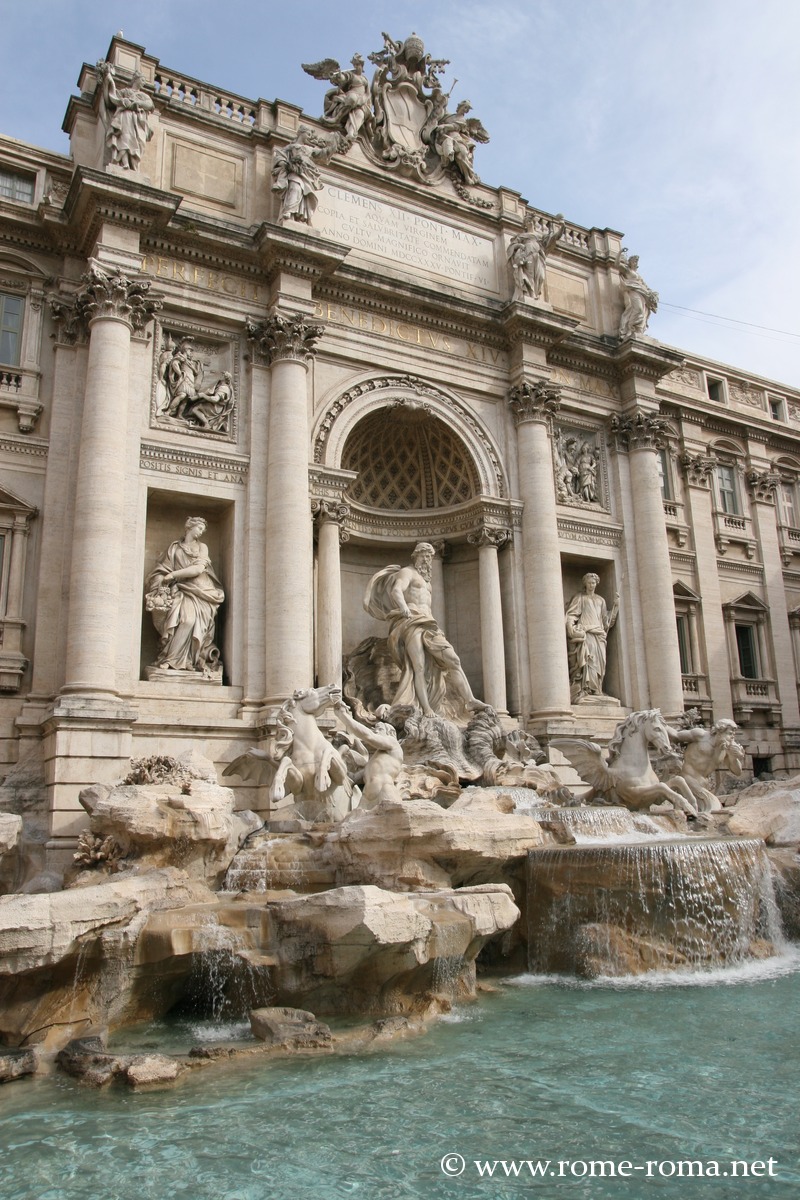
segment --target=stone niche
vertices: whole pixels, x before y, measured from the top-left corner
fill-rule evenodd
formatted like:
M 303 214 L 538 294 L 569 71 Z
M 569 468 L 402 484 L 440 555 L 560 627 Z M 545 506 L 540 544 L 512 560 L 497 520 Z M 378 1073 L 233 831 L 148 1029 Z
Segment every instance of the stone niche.
M 146 669 L 154 664 L 159 652 L 159 638 L 150 613 L 145 610 L 144 583 L 157 561 L 171 543 L 182 538 L 187 517 L 203 517 L 208 525 L 201 539 L 208 547 L 213 568 L 225 592 L 225 601 L 217 611 L 215 644 L 220 648 L 223 667 L 223 683 L 230 684 L 236 656 L 233 647 L 231 613 L 234 572 L 234 506 L 232 502 L 204 495 L 151 489 L 148 495 L 144 556 L 138 586 L 140 591 L 141 631 L 140 679 L 146 679 Z
M 615 594 L 619 587 L 614 563 L 596 558 L 573 558 L 563 557 L 562 562 L 562 581 L 564 600 L 564 611 L 571 598 L 583 589 L 582 578 L 588 571 L 597 574 L 600 580 L 597 592 L 605 601 L 610 612 Z M 621 612 L 615 624 L 609 632 L 607 644 L 607 662 L 603 690 L 605 694 L 617 699 L 623 707 L 626 703 L 624 692 L 621 648 L 619 642 L 624 626 L 625 613 Z M 566 641 L 566 624 L 563 635 Z

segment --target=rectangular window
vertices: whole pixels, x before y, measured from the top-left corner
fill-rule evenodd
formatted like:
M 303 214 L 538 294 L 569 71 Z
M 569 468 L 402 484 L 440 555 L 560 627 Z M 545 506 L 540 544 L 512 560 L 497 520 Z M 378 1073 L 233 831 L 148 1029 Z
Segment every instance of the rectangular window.
M 689 633 L 689 619 L 687 614 L 678 614 L 676 618 L 677 626 L 681 672 L 684 675 L 693 673 L 693 665 L 691 651 L 691 645 Z
M 780 493 L 781 515 L 782 523 L 789 528 L 797 528 L 797 517 L 795 491 L 794 485 L 786 483 L 782 483 Z
M 672 500 L 672 490 L 670 484 L 670 479 L 669 468 L 666 450 L 662 449 L 658 451 L 657 460 L 661 486 L 661 492 L 663 500 Z
M 754 626 L 737 624 L 735 628 L 740 672 L 741 676 L 747 679 L 756 679 L 760 677 L 755 630 Z
M 35 188 L 35 177 L 20 174 L 0 168 L 0 197 L 26 203 L 33 203 Z
M 20 342 L 24 301 L 22 297 L 8 294 L 0 293 L 0 364 L 19 366 L 20 348 Z
M 782 398 L 775 396 L 768 396 L 770 412 L 773 420 L 778 421 L 785 421 L 785 406 Z
M 706 388 L 709 399 L 717 403 L 724 403 L 725 397 L 723 380 L 714 377 L 706 376 Z
M 720 506 L 724 513 L 735 515 L 739 514 L 738 496 L 736 487 L 735 470 L 732 466 L 718 465 L 716 469 Z

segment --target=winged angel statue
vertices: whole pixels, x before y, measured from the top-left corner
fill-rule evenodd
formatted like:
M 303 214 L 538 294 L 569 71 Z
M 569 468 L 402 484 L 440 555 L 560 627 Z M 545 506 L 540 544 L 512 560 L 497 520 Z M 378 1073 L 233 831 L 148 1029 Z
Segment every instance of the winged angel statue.
M 343 70 L 337 60 L 329 58 L 313 64 L 302 64 L 303 70 L 317 80 L 328 80 L 333 86 L 324 96 L 322 123 L 338 130 L 352 143 L 367 121 L 371 124 L 372 116 L 369 81 L 364 73 L 364 58 L 356 53 L 351 60 L 352 70 Z

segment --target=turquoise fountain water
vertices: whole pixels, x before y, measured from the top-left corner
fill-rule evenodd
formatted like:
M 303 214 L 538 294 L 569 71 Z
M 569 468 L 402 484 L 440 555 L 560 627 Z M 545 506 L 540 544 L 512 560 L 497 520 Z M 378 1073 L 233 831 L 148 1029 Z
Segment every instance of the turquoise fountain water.
M 0 1195 L 6 1200 L 337 1200 L 352 1196 L 367 1200 L 506 1200 L 520 1196 L 639 1200 L 643 1197 L 794 1200 L 800 1192 L 797 1114 L 797 1013 L 800 1008 L 800 956 L 796 952 L 732 969 L 589 984 L 524 975 L 498 995 L 487 996 L 418 1039 L 363 1057 L 288 1060 L 204 1072 L 173 1091 L 140 1094 L 112 1090 L 97 1094 L 62 1078 L 0 1089 Z M 722 1179 L 634 1178 L 479 1178 L 473 1161 L 514 1159 L 588 1161 L 766 1160 L 777 1159 L 776 1178 Z M 171 1038 L 183 1047 L 216 1031 L 206 1024 L 199 1029 L 175 1026 Z M 444 1177 L 440 1160 L 461 1153 L 467 1163 L 463 1176 Z

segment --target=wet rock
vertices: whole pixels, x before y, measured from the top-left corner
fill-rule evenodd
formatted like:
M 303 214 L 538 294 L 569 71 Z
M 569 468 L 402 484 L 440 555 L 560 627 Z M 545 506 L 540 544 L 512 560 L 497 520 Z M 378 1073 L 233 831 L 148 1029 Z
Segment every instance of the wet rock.
M 37 1056 L 33 1050 L 7 1050 L 0 1051 L 0 1083 L 4 1083 L 35 1074 L 37 1067 Z
M 110 839 L 119 849 L 118 858 L 146 867 L 179 866 L 194 878 L 199 878 L 213 887 L 219 886 L 243 839 L 262 824 L 252 811 L 234 812 L 235 800 L 232 790 L 216 784 L 213 765 L 195 754 L 176 760 L 172 771 L 155 770 L 132 772 L 130 779 L 157 778 L 157 782 L 130 782 L 111 789 L 101 784 L 82 790 L 79 799 L 90 816 L 91 833 L 101 839 Z
M 85 1084 L 97 1087 L 109 1085 L 115 1077 L 125 1071 L 126 1061 L 106 1052 L 105 1038 L 93 1036 L 71 1040 L 56 1056 L 55 1062 L 63 1072 Z
M 177 1060 L 168 1056 L 160 1054 L 150 1054 L 139 1056 L 134 1056 L 128 1060 L 124 1073 L 125 1079 L 133 1088 L 138 1089 L 173 1082 L 183 1073 Z
M 740 792 L 734 807 L 724 809 L 722 816 L 727 818 L 727 831 L 737 836 L 760 837 L 770 846 L 790 846 L 800 844 L 800 777 L 786 782 L 760 783 Z
M 605 976 L 637 975 L 660 969 L 671 969 L 686 965 L 687 959 L 665 940 L 654 937 L 639 936 L 618 925 L 606 923 L 584 924 L 577 932 L 575 940 L 575 970 L 578 975 L 589 979 Z
M 775 894 L 785 935 L 792 940 L 800 940 L 800 856 L 790 849 L 775 849 L 768 852 L 775 882 Z
M 332 1033 L 327 1025 L 318 1021 L 313 1013 L 304 1010 L 286 1007 L 272 1007 L 253 1010 L 250 1014 L 251 1029 L 255 1037 L 267 1044 L 286 1049 L 298 1050 L 305 1049 L 330 1049 L 332 1044 Z

